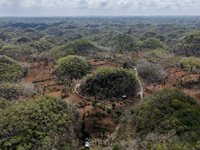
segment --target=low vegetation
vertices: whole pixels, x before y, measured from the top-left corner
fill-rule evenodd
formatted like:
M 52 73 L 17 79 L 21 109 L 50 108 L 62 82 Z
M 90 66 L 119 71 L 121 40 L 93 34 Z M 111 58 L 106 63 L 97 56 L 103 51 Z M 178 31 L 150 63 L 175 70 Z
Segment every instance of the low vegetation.
M 163 68 L 159 64 L 153 63 L 145 60 L 142 60 L 138 61 L 136 65 L 137 67 L 138 73 L 139 75 L 147 85 L 149 84 L 156 83 L 160 83 L 164 81 L 167 75 Z
M 1 83 L 0 86 L 0 98 L 4 98 L 10 101 L 11 102 L 13 101 L 14 102 L 20 98 L 20 96 L 23 97 L 21 96 L 27 97 L 31 97 L 35 95 L 37 93 L 35 88 L 33 84 L 31 83 L 10 83 L 6 82 L 8 83 Z
M 6 99 L 4 98 L 0 98 L 0 111 L 4 109 L 5 108 L 10 105 L 10 102 Z

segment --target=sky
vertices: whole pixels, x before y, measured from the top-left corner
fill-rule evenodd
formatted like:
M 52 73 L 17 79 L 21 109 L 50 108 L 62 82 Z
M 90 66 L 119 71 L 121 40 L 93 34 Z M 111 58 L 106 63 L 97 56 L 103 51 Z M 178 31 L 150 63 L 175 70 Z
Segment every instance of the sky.
M 0 16 L 146 16 L 157 15 L 155 16 L 162 15 L 200 15 L 200 0 L 0 0 Z

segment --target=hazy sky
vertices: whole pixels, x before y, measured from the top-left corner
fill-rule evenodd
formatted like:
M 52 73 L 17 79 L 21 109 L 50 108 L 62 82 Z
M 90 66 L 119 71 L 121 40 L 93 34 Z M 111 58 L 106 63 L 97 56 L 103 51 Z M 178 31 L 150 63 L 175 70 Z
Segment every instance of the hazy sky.
M 108 16 L 117 15 L 115 16 L 124 15 L 131 15 L 135 16 L 144 15 L 200 15 L 200 0 L 0 0 L 0 16 L 74 16 L 93 15 Z

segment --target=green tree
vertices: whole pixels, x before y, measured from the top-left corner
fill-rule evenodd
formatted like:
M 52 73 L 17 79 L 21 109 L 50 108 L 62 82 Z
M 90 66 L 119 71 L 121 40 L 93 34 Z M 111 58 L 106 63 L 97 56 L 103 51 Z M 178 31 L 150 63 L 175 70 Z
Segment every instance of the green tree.
M 72 149 L 72 147 L 77 147 L 79 144 L 77 138 L 81 130 L 81 124 L 79 119 L 79 115 L 75 107 L 70 105 L 64 100 L 57 97 L 44 96 L 39 99 L 26 102 L 21 102 L 23 103 L 13 105 L 9 107 L 3 109 L 0 113 L 0 147 L 3 149 Z
M 148 38 L 148 39 L 144 41 L 142 47 L 144 48 L 153 49 L 160 48 L 164 48 L 165 47 L 164 43 L 159 40 L 155 38 Z
M 4 55 L 0 55 L 0 82 L 14 82 L 19 81 L 19 79 L 23 77 L 24 73 L 23 75 L 23 69 L 20 63 L 19 63 L 15 60 L 11 58 Z
M 118 143 L 114 143 L 112 147 L 112 150 L 122 150 L 122 148 Z
M 68 56 L 63 58 L 62 58 L 57 61 L 55 67 L 54 65 L 55 74 L 59 77 L 67 77 L 71 79 L 72 80 L 74 78 L 80 78 L 86 74 L 89 70 L 89 66 L 86 62 L 83 57 L 71 55 Z

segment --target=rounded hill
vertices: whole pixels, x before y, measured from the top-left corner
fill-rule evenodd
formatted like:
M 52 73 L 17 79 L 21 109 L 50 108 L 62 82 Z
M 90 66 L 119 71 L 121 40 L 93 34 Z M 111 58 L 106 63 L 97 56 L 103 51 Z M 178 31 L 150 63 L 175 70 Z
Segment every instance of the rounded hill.
M 180 51 L 179 49 L 178 53 L 185 56 L 194 56 L 199 57 L 200 55 L 200 31 L 194 34 L 192 34 L 184 38 L 183 41 L 182 45 L 180 47 Z
M 83 79 L 79 91 L 80 89 L 81 94 L 88 96 L 92 96 L 104 98 L 115 97 L 120 97 L 123 95 L 125 95 L 133 97 L 135 96 L 138 88 L 138 82 L 134 74 L 126 69 L 119 68 L 101 67 L 103 68 L 99 68 L 95 71 L 90 74 L 86 75 Z
M 89 69 L 89 66 L 86 62 L 84 58 L 80 56 L 70 55 L 69 56 L 62 58 L 57 61 L 55 67 L 54 65 L 55 74 L 59 77 L 66 77 L 71 79 L 76 78 L 80 78 L 88 73 Z
M 196 100 L 193 98 L 187 95 L 183 92 L 178 90 L 166 89 L 165 89 L 156 93 L 152 96 L 139 105 L 135 106 L 134 107 L 132 111 L 134 120 L 134 124 L 136 125 L 136 130 L 140 132 L 146 132 L 144 133 L 154 132 L 158 132 L 162 134 L 168 133 L 168 132 L 173 130 L 178 136 L 181 136 L 181 138 L 189 142 L 194 141 L 200 138 L 199 136 L 200 122 L 199 118 L 200 114 L 200 108 L 197 104 Z M 192 135 L 195 135 L 195 138 L 193 139 Z
M 99 49 L 91 42 L 87 40 L 82 39 L 78 39 L 78 40 L 73 41 L 55 48 L 50 51 L 52 52 L 54 57 L 59 58 L 64 57 L 62 56 L 73 55 L 78 55 L 87 56 L 91 54 L 95 54 L 95 53 L 100 51 L 100 49 Z

